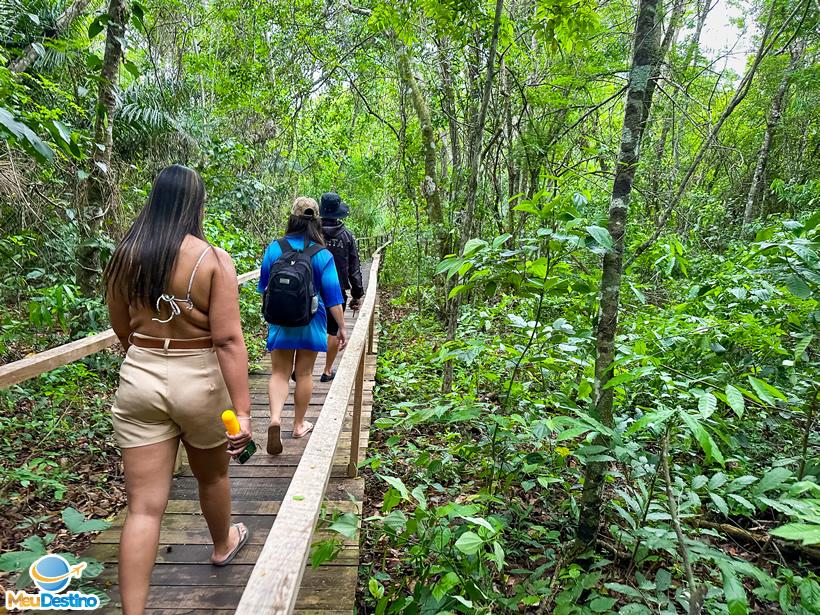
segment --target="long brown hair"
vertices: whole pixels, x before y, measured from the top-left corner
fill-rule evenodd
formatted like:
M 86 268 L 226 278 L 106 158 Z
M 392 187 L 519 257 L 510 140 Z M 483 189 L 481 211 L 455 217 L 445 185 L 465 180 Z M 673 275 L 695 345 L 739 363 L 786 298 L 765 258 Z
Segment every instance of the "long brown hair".
M 172 270 L 184 238 L 189 234 L 204 240 L 203 222 L 205 193 L 204 183 L 197 172 L 184 166 L 176 164 L 163 169 L 156 177 L 147 203 L 114 252 L 104 272 L 107 289 L 117 289 L 132 303 L 153 305 L 166 290 Z

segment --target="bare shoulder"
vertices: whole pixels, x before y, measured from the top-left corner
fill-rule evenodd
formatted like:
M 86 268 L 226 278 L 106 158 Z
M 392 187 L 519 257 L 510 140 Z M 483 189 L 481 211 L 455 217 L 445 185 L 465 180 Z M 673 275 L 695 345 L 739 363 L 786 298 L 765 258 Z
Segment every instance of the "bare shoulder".
M 213 246 L 214 260 L 214 269 L 217 270 L 223 271 L 229 275 L 236 275 L 235 265 L 231 255 L 223 249 Z

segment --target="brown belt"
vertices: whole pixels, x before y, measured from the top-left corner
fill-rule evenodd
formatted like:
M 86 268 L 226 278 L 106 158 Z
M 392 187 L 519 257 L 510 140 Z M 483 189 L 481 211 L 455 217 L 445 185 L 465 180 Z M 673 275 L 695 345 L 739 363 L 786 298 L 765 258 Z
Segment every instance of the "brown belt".
M 175 339 L 149 338 L 133 336 L 130 342 L 135 346 L 143 348 L 170 349 L 201 349 L 210 348 L 214 345 L 211 339 Z

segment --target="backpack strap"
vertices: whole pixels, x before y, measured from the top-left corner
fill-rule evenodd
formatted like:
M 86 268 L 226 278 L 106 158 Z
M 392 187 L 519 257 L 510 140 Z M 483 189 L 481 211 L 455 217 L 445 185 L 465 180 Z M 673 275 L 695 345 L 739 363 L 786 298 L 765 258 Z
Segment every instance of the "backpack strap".
M 292 252 L 296 251 L 287 240 L 287 239 L 283 237 L 277 240 L 278 245 L 279 244 L 282 255 Z
M 319 244 L 314 244 L 305 249 L 303 252 L 309 258 L 311 258 L 317 254 L 325 248 L 325 247 Z

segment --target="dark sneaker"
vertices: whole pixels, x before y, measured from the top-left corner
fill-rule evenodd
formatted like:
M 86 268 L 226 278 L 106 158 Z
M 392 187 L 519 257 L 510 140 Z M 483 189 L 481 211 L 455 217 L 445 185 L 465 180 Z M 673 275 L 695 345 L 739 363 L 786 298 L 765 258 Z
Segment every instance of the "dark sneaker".
M 333 370 L 333 371 L 330 375 L 323 373 L 320 378 L 320 382 L 325 383 L 332 381 L 335 377 L 336 373 L 336 370 Z

